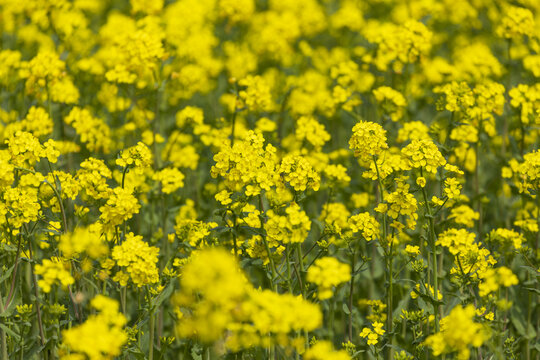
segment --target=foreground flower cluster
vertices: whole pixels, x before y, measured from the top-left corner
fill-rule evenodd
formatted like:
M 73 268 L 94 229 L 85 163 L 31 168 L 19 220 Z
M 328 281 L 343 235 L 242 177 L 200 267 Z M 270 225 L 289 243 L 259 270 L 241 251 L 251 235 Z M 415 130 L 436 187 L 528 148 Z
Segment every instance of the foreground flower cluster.
M 0 1 L 0 359 L 289 359 L 324 360 L 367 359 L 538 359 L 540 355 L 539 243 L 540 237 L 540 2 L 529 0 L 362 0 L 203 0 Z

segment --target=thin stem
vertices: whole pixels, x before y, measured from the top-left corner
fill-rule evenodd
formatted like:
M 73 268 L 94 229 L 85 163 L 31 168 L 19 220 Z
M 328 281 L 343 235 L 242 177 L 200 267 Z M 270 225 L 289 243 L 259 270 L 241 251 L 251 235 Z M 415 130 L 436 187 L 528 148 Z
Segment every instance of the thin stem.
M 511 84 L 511 48 L 512 40 L 508 38 L 507 43 L 507 69 L 508 71 L 506 81 L 506 100 L 505 105 L 507 109 L 510 109 L 509 102 L 509 92 Z M 504 159 L 506 159 L 506 155 L 507 147 L 506 143 L 508 140 L 508 114 L 504 114 L 502 117 L 503 124 L 502 149 L 502 154 Z
M 287 281 L 290 293 L 293 294 L 292 279 L 291 273 L 290 258 L 290 244 L 286 244 L 286 258 L 285 258 L 287 270 Z
M 329 312 L 329 339 L 332 343 L 334 339 L 334 327 L 335 307 L 335 296 L 329 300 L 330 311 Z
M 9 360 L 8 356 L 7 347 L 6 333 L 5 332 L 1 327 L 0 329 L 0 344 L 1 348 L 2 360 Z M 0 313 L 4 311 L 4 306 L 2 297 L 0 294 Z
M 38 324 L 39 331 L 40 335 L 40 341 L 42 346 L 45 346 L 46 342 L 45 334 L 44 334 L 42 317 L 40 308 L 39 297 L 39 289 L 37 283 L 37 276 L 34 270 L 34 263 L 32 260 L 30 267 L 31 271 L 31 275 L 34 288 L 34 292 L 36 299 L 35 299 Z M 31 259 L 33 260 L 32 249 L 31 243 L 29 245 L 29 254 Z
M 121 286 L 120 291 L 120 298 L 122 310 L 123 315 L 127 315 L 126 302 L 126 293 L 127 291 L 126 286 Z
M 278 273 L 274 262 L 266 236 L 262 236 L 263 240 L 267 253 L 272 272 L 271 285 L 271 286 L 276 293 L 277 291 L 277 286 L 274 281 L 274 280 L 277 276 Z
M 155 319 L 154 312 L 152 309 L 149 314 L 149 360 L 153 360 L 154 345 L 155 327 Z
M 429 226 L 428 233 L 428 238 L 430 246 L 432 250 L 432 260 L 431 265 L 432 265 L 434 296 L 434 310 L 435 328 L 435 332 L 439 332 L 439 321 L 438 316 L 439 308 L 435 302 L 438 302 L 438 276 L 435 235 L 434 226 L 433 216 L 429 204 L 425 187 L 422 187 L 422 192 L 423 196 L 428 219 Z M 421 167 L 420 170 L 421 176 L 423 176 L 423 171 Z
M 479 163 L 480 159 L 479 152 L 479 147 L 480 137 L 475 144 L 475 162 L 474 183 L 475 199 L 476 201 L 477 209 L 479 216 L 477 232 L 478 230 L 478 238 L 481 239 L 483 238 L 482 233 L 482 220 L 483 216 L 482 211 L 482 202 L 480 198 L 479 174 L 479 167 L 480 167 Z M 478 129 L 478 136 L 480 136 L 481 131 L 481 127 L 479 124 Z
M 349 292 L 348 305 L 348 309 L 349 313 L 348 318 L 348 340 L 352 342 L 353 340 L 353 335 L 352 337 L 353 330 L 353 326 L 352 321 L 353 323 L 352 312 L 352 307 L 354 292 L 354 287 L 355 267 L 356 253 L 352 251 L 351 264 L 351 276 Z
M 125 180 L 127 172 L 129 168 L 129 165 L 128 165 L 124 167 L 122 175 L 121 184 L 122 189 L 124 189 L 125 184 Z
M 14 291 L 18 266 L 20 256 L 21 244 L 21 240 L 22 236 L 20 235 L 19 234 L 19 239 L 17 247 L 17 250 L 13 272 L 10 288 L 6 301 L 6 305 L 5 306 L 6 308 L 10 305 Z
M 238 110 L 235 106 L 235 109 L 232 115 L 231 122 L 231 147 L 233 147 L 235 139 L 235 133 L 236 121 Z
M 301 272 L 304 273 L 305 271 L 304 265 L 303 261 L 304 257 L 302 253 L 302 248 L 301 243 L 297 243 L 296 246 L 298 260 Z M 306 289 L 302 281 L 302 279 L 301 275 L 298 271 L 298 270 L 295 264 L 294 268 L 297 275 L 299 284 L 303 298 L 307 300 Z M 308 331 L 304 329 L 305 348 L 308 349 L 309 347 L 309 340 Z
M 237 220 L 236 215 L 233 211 L 233 228 L 231 228 L 232 237 L 233 239 L 234 255 L 237 260 L 238 258 L 238 254 L 237 235 L 236 233 L 237 229 Z

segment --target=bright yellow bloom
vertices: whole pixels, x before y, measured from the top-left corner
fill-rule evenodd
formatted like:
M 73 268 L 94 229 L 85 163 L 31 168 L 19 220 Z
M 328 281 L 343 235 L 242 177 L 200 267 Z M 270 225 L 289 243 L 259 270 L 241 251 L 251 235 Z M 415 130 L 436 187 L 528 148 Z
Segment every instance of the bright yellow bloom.
M 42 262 L 42 264 L 35 264 L 35 271 L 36 275 L 41 275 L 41 279 L 37 281 L 39 286 L 45 293 L 49 293 L 51 290 L 51 286 L 55 284 L 60 283 L 64 288 L 74 283 L 74 279 L 71 275 L 69 270 L 66 269 L 66 264 L 69 269 L 69 265 L 60 258 L 52 258 L 51 260 L 45 259 Z
M 440 323 L 441 328 L 440 332 L 430 336 L 426 340 L 426 345 L 431 347 L 435 356 L 454 352 L 458 352 L 458 359 L 469 359 L 470 355 L 470 351 L 469 346 L 480 347 L 489 337 L 488 331 L 480 324 L 474 322 L 473 320 L 476 311 L 473 305 L 469 305 L 464 308 L 458 305 L 451 311 L 449 315 L 442 319 Z
M 311 227 L 311 221 L 305 212 L 295 203 L 291 203 L 285 210 L 285 215 L 279 215 L 273 210 L 269 210 L 267 213 L 268 219 L 264 226 L 268 237 L 273 240 L 284 244 L 293 243 L 302 243 L 307 236 Z
M 387 86 L 382 86 L 372 91 L 373 95 L 381 107 L 384 113 L 391 117 L 391 121 L 396 121 L 400 120 L 403 116 L 406 105 L 407 107 L 407 102 L 404 96 L 399 92 Z
M 435 174 L 439 166 L 445 166 L 446 161 L 435 144 L 430 140 L 414 140 L 408 145 L 402 149 L 402 153 L 411 168 L 421 168 L 430 173 Z
M 159 276 L 156 264 L 158 260 L 159 248 L 150 246 L 142 240 L 142 236 L 136 236 L 129 232 L 122 244 L 114 247 L 112 251 L 112 257 L 116 262 L 119 267 L 125 268 L 134 284 L 140 287 L 144 285 L 153 284 L 159 282 Z
M 349 281 L 351 277 L 351 270 L 349 265 L 342 263 L 333 257 L 324 257 L 315 261 L 315 262 L 308 270 L 307 276 L 306 280 L 318 286 L 318 295 L 319 299 L 324 300 L 332 297 L 333 293 L 332 289 L 345 282 Z
M 371 162 L 373 156 L 379 156 L 383 151 L 383 150 L 388 148 L 386 135 L 386 131 L 378 124 L 371 122 L 361 121 L 355 125 L 352 130 L 353 134 L 349 141 L 349 148 L 355 152 L 355 156 L 359 157 L 361 161 L 367 163 Z
M 373 328 L 373 330 L 365 326 L 360 334 L 361 337 L 369 339 L 367 341 L 368 346 L 369 345 L 375 345 L 378 343 L 379 339 L 380 336 L 384 335 L 385 331 L 383 328 L 383 324 L 379 322 L 375 322 L 371 324 Z
M 333 347 L 332 343 L 328 341 L 319 341 L 307 350 L 303 357 L 306 360 L 348 360 L 351 358 L 346 351 L 342 350 L 336 351 Z
M 118 187 L 113 190 L 111 195 L 108 199 L 105 205 L 100 207 L 101 214 L 100 219 L 103 223 L 106 229 L 111 229 L 130 219 L 134 214 L 138 213 L 141 206 L 136 198 L 132 194 L 131 190 Z
M 99 259 L 108 253 L 108 247 L 101 235 L 102 231 L 102 227 L 100 223 L 95 223 L 87 227 L 76 227 L 73 232 L 61 235 L 60 238 L 58 247 L 63 254 L 67 258 L 80 256 L 83 252 L 93 259 Z
M 493 292 L 495 292 L 502 286 L 507 287 L 518 284 L 518 278 L 509 268 L 502 266 L 502 267 L 486 269 L 488 270 L 482 274 L 482 280 L 479 286 L 479 296 L 486 296 Z
M 122 346 L 127 342 L 127 335 L 123 329 L 127 321 L 124 315 L 118 312 L 118 301 L 106 297 L 102 295 L 97 295 L 91 302 L 91 307 L 100 313 L 89 315 L 85 322 L 70 329 L 64 330 L 62 333 L 63 345 L 72 353 L 62 355 L 59 359 L 66 360 L 74 359 L 76 353 L 82 357 L 75 357 L 75 359 L 87 358 L 90 360 L 98 360 L 111 359 L 120 355 L 122 350 Z
M 533 13 L 528 9 L 514 6 L 510 6 L 505 10 L 505 14 L 496 30 L 497 36 L 510 39 L 518 39 L 524 36 L 530 36 L 533 34 L 535 25 Z
M 301 156 L 287 155 L 282 161 L 278 169 L 278 173 L 282 174 L 285 181 L 289 183 L 293 187 L 295 191 L 305 191 L 309 188 L 317 191 L 320 186 L 320 176 L 307 159 Z
M 351 216 L 348 220 L 348 225 L 354 233 L 359 232 L 363 238 L 367 241 L 371 241 L 380 238 L 380 225 L 376 219 L 367 212 L 366 212 Z
M 153 176 L 153 179 L 161 183 L 161 189 L 163 193 L 168 194 L 172 193 L 178 189 L 184 187 L 184 181 L 185 175 L 181 172 L 177 168 L 169 167 L 155 173 Z

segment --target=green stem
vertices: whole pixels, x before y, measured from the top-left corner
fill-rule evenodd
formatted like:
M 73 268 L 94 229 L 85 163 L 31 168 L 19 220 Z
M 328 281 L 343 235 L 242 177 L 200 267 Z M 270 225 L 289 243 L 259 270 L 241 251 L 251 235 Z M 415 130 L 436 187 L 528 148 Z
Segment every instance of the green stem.
M 329 313 L 329 339 L 333 344 L 334 336 L 334 327 L 335 307 L 335 297 L 332 297 L 329 301 L 330 310 Z
M 122 314 L 127 315 L 126 301 L 126 295 L 127 291 L 126 286 L 121 286 L 120 291 L 120 298 L 122 310 Z
M 154 345 L 155 327 L 155 320 L 154 311 L 152 310 L 149 315 L 149 360 L 153 360 Z
M 129 165 L 126 165 L 123 170 L 121 182 L 121 186 L 123 190 L 125 185 L 125 180 L 127 172 L 129 168 Z
M 39 297 L 39 290 L 37 282 L 37 276 L 34 270 L 34 261 L 31 261 L 30 264 L 31 274 L 34 290 L 36 309 L 37 318 L 41 345 L 44 346 L 47 342 L 45 336 L 40 306 Z M 32 246 L 33 245 L 29 244 L 29 251 L 30 259 L 33 260 L 32 250 Z
M 482 216 L 483 218 L 482 209 L 482 202 L 480 198 L 479 175 L 479 147 L 480 137 L 478 140 L 475 144 L 475 163 L 474 184 L 475 198 L 477 209 L 479 216 L 477 232 L 478 230 L 478 238 L 481 239 L 483 238 L 482 231 Z M 480 136 L 481 127 L 479 124 L 478 132 L 478 136 Z
M 234 254 L 235 258 L 238 259 L 238 253 L 237 236 L 237 232 L 236 234 L 237 228 L 237 220 L 236 215 L 233 211 L 233 228 L 231 228 L 232 236 L 233 240 Z
M 235 109 L 232 115 L 231 124 L 231 148 L 233 147 L 235 139 L 235 133 L 236 119 L 238 111 L 235 106 Z
M 296 246 L 298 260 L 300 269 L 300 273 L 297 273 L 300 289 L 301 287 L 301 292 L 304 299 L 307 299 L 306 290 L 301 277 L 302 275 L 305 271 L 305 269 L 303 261 L 304 257 L 302 251 L 302 247 L 301 243 L 297 243 Z M 309 335 L 307 330 L 304 330 L 305 345 L 305 349 L 309 349 Z M 299 272 L 298 271 L 295 265 L 295 271 Z
M 291 270 L 290 261 L 290 244 L 286 244 L 286 259 L 285 257 L 287 272 L 287 281 L 289 289 L 289 292 L 294 295 L 293 291 L 292 282 Z
M 7 347 L 7 342 L 6 335 L 5 331 L 1 328 L 0 329 L 0 344 L 1 348 L 2 360 L 9 360 L 8 356 Z M 2 296 L 0 294 L 0 312 L 1 314 L 4 310 L 4 305 Z
M 511 51 L 512 40 L 508 38 L 507 43 L 507 69 L 508 71 L 506 79 L 506 99 L 505 106 L 510 113 L 509 96 L 509 92 L 511 84 Z M 503 134 L 502 139 L 503 139 L 502 144 L 502 151 L 503 159 L 506 159 L 506 155 L 507 147 L 506 143 L 508 140 L 508 119 L 509 114 L 504 114 L 502 117 L 503 125 L 502 123 L 503 128 L 502 130 Z
M 423 196 L 428 219 L 429 226 L 428 233 L 428 238 L 429 242 L 432 252 L 432 259 L 431 263 L 433 276 L 433 281 L 434 301 L 438 303 L 438 270 L 436 250 L 436 246 L 434 226 L 433 216 L 429 204 L 425 187 L 422 187 L 422 192 Z M 439 318 L 438 320 L 439 307 L 434 303 L 435 332 L 439 332 Z M 423 171 L 420 167 L 420 173 L 423 178 Z
M 20 254 L 21 246 L 21 240 L 22 236 L 20 234 L 18 243 L 17 250 L 13 272 L 10 288 L 6 301 L 5 306 L 7 308 L 11 302 L 11 301 L 14 291 L 16 279 L 16 275 L 17 273 Z M 10 235 L 11 237 L 11 232 Z
M 24 343 L 25 335 L 25 328 L 23 324 L 22 326 L 21 336 L 20 339 L 21 339 L 19 345 L 20 349 L 19 356 L 19 360 L 23 360 L 24 358 L 24 351 L 25 341 Z
M 277 286 L 274 281 L 274 280 L 277 276 L 278 273 L 274 262 L 266 236 L 262 236 L 267 253 L 272 272 L 271 285 L 272 289 L 276 292 L 277 292 Z
M 349 310 L 348 319 L 348 339 L 351 343 L 353 340 L 353 323 L 352 310 L 354 291 L 355 264 L 356 257 L 356 253 L 354 252 L 352 253 L 351 262 L 351 276 L 349 292 L 348 305 L 348 312 Z

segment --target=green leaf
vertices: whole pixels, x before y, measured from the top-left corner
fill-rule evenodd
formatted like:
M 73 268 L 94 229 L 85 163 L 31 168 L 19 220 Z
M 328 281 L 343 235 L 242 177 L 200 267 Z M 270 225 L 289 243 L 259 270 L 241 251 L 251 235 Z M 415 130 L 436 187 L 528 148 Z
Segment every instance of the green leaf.
M 342 306 L 343 312 L 347 315 L 351 314 L 350 313 L 350 311 L 347 304 L 345 303 L 344 302 Z
M 397 306 L 394 310 L 393 313 L 393 317 L 395 318 L 399 318 L 400 313 L 401 315 L 401 310 L 406 308 L 408 305 L 411 299 L 410 296 L 404 296 L 399 302 Z
M 520 335 L 527 339 L 531 339 L 536 336 L 536 332 L 531 324 L 526 324 L 525 318 L 520 307 L 514 306 L 511 310 L 510 316 L 512 323 Z
M 44 346 L 40 346 L 42 345 L 38 342 L 32 346 L 32 348 L 24 353 L 25 359 L 33 359 L 33 356 L 36 354 L 40 353 L 45 349 L 46 345 Z
M 4 330 L 6 334 L 10 336 L 17 342 L 21 341 L 20 340 L 20 335 L 17 334 L 12 330 L 4 324 L 2 323 L 0 323 L 0 328 Z
M 191 350 L 191 355 L 193 360 L 202 360 L 202 355 L 203 349 L 200 345 L 196 344 L 195 343 Z
M 0 312 L 0 317 L 2 317 L 6 318 L 11 316 L 15 308 L 20 302 L 20 298 L 16 295 L 15 295 L 8 307 L 4 309 L 4 310 L 1 314 Z
M 133 355 L 134 355 L 136 359 L 143 360 L 145 360 L 146 359 L 145 354 L 138 349 L 129 349 L 128 352 Z
M 539 289 L 526 287 L 527 288 L 523 288 L 529 291 L 534 292 L 538 294 L 540 294 L 540 290 Z
M 0 283 L 2 283 L 9 277 L 13 270 L 15 266 L 16 265 L 12 265 L 8 270 L 4 272 L 0 278 Z
M 164 300 L 168 299 L 171 295 L 174 289 L 174 282 L 171 281 L 165 288 L 161 293 L 152 300 L 152 308 L 155 309 L 160 306 L 163 302 Z

